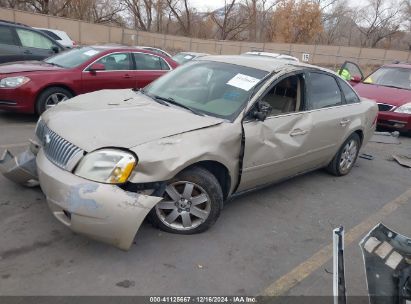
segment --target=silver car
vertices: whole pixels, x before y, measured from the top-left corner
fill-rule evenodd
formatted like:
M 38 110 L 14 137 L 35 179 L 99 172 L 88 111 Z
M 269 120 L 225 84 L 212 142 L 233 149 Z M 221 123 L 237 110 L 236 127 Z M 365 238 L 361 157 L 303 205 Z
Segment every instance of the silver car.
M 54 216 L 63 224 L 75 231 L 125 250 L 129 248 L 140 225 L 147 215 L 153 224 L 165 231 L 182 234 L 191 234 L 205 231 L 215 223 L 226 200 L 233 195 L 286 179 L 315 169 L 326 168 L 330 173 L 339 176 L 349 173 L 355 162 L 361 147 L 367 143 L 375 128 L 377 113 L 377 103 L 359 97 L 347 82 L 328 70 L 295 62 L 262 57 L 232 56 L 209 56 L 192 61 L 165 75 L 142 90 L 104 90 L 79 96 L 59 104 L 42 115 L 36 127 L 37 138 L 33 141 L 29 150 L 15 158 L 7 150 L 0 161 L 3 173 L 11 179 L 25 183 L 38 180 Z

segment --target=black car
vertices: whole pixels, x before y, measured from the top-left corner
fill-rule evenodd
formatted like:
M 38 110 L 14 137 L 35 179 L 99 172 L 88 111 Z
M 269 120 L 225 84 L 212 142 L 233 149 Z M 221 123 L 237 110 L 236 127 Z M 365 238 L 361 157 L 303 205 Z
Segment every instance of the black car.
M 62 45 L 47 35 L 40 31 L 22 24 L 0 20 L 0 63 L 27 60 L 41 60 L 51 56 L 65 49 Z

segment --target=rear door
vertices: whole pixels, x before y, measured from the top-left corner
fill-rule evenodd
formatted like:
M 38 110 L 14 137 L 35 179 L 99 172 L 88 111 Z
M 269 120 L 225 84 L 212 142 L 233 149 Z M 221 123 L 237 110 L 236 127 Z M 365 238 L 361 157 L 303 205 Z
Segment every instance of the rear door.
M 313 123 L 313 129 L 307 139 L 308 143 L 306 147 L 310 152 L 311 156 L 309 167 L 313 168 L 327 165 L 339 148 L 344 140 L 348 137 L 350 130 L 350 126 L 354 119 L 355 111 L 351 109 L 352 104 L 347 104 L 343 94 L 338 83 L 338 77 L 328 73 L 319 71 L 311 71 L 306 73 L 307 77 L 307 102 L 305 108 L 305 112 L 310 115 Z
M 18 39 L 15 32 L 14 28 L 6 25 L 0 25 L 0 63 L 4 63 L 9 62 L 24 60 L 24 55 Z
M 90 64 L 82 73 L 82 93 L 105 89 L 116 89 L 135 88 L 135 83 L 134 66 L 130 52 L 117 52 L 106 55 Z M 105 66 L 105 70 L 94 71 L 90 71 L 90 66 L 95 63 L 100 63 Z
M 55 54 L 54 47 L 61 52 L 62 49 L 58 44 L 46 35 L 42 33 L 33 31 L 28 29 L 16 28 L 16 32 L 21 45 L 23 49 L 24 60 L 41 60 L 51 56 Z
M 159 77 L 163 75 L 171 69 L 169 65 L 162 57 L 151 54 L 139 52 L 134 52 L 133 55 L 135 66 L 136 87 L 141 89 Z

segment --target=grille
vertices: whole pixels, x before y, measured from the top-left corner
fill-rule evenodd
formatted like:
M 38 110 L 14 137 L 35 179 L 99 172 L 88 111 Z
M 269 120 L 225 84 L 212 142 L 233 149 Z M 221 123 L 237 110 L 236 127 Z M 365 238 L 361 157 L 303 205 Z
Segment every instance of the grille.
M 390 111 L 394 106 L 386 104 L 380 103 L 378 103 L 379 112 L 380 111 Z
M 74 168 L 75 163 L 71 162 L 73 160 L 77 160 L 82 156 L 84 151 L 66 140 L 50 129 L 47 126 L 44 121 L 40 120 L 37 125 L 36 130 L 36 134 L 41 143 L 44 152 L 48 159 L 53 163 L 59 167 L 66 170 L 70 170 Z

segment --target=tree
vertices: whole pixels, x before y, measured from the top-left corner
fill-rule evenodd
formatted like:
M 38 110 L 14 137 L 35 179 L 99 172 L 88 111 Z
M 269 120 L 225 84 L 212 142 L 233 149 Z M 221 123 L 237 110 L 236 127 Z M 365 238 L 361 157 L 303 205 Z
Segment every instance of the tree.
M 278 41 L 290 43 L 312 43 L 315 39 L 322 31 L 323 29 L 321 21 L 321 11 L 319 5 L 309 0 L 293 1 L 295 0 L 281 0 L 278 4 L 272 16 L 270 34 L 272 41 Z
M 174 17 L 177 21 L 179 25 L 181 30 L 185 36 L 190 36 L 191 32 L 191 17 L 192 11 L 193 9 L 189 6 L 188 1 L 189 0 L 166 0 L 166 3 L 169 10 L 169 22 L 171 19 L 171 17 Z
M 395 0 L 369 0 L 365 6 L 358 10 L 356 21 L 358 29 L 361 33 L 361 46 L 366 47 L 375 47 L 382 40 L 394 35 L 399 31 L 401 22 L 401 15 L 402 5 L 393 2 Z
M 248 17 L 243 12 L 240 8 L 241 4 L 235 2 L 238 0 L 230 0 L 227 2 L 226 0 L 224 7 L 211 13 L 211 18 L 216 25 L 218 29 L 217 33 L 218 37 L 222 40 L 229 40 L 234 39 L 249 26 Z

